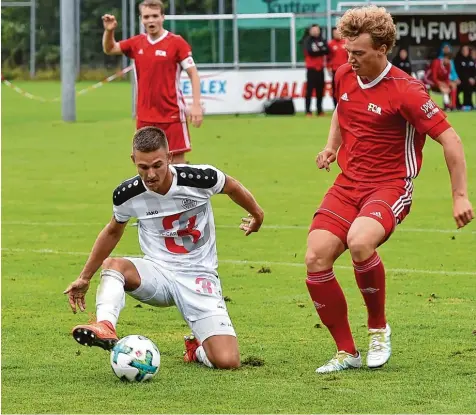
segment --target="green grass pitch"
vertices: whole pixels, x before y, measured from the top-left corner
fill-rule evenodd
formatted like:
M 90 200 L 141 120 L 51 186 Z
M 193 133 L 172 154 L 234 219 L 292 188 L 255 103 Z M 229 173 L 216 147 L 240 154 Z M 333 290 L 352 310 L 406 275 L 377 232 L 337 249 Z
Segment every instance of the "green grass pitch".
M 246 239 L 237 228 L 243 212 L 225 196 L 215 196 L 213 204 L 216 217 L 220 273 L 231 316 L 237 329 L 244 366 L 233 372 L 216 371 L 182 362 L 183 336 L 189 331 L 175 308 L 156 309 L 129 299 L 119 321 L 118 335 L 142 334 L 154 340 L 163 354 L 160 372 L 149 384 L 122 384 L 112 373 L 107 352 L 78 346 L 69 333 L 73 325 L 88 321 L 88 313 L 73 315 L 62 291 L 78 275 L 96 235 L 111 216 L 111 191 L 124 179 L 136 174 L 129 157 L 134 124 L 130 117 L 130 89 L 127 83 L 114 83 L 77 98 L 78 122 L 71 124 L 61 122 L 60 104 L 33 102 L 2 85 L 2 413 L 474 413 L 476 409 L 476 223 L 458 232 L 453 221 L 449 179 L 441 147 L 429 139 L 425 147 L 422 173 L 416 181 L 412 212 L 380 252 L 387 269 L 388 318 L 393 330 L 393 357 L 384 369 L 376 371 L 363 370 L 320 376 L 313 371 L 333 355 L 335 347 L 326 329 L 321 327 L 307 292 L 303 262 L 308 224 L 318 203 L 336 175 L 336 165 L 330 173 L 317 170 L 313 160 L 326 141 L 330 118 L 308 119 L 303 117 L 207 116 L 201 129 L 191 129 L 193 146 L 190 162 L 213 164 L 243 182 L 252 191 L 266 212 L 264 228 Z M 367 351 L 366 311 L 354 278 L 348 253 L 337 262 L 336 274 L 347 296 L 352 329 L 360 350 Z M 448 115 L 464 142 L 467 157 L 470 198 L 476 203 L 476 116 L 468 112 Z M 59 83 L 19 83 L 33 94 L 50 98 L 60 95 Z M 114 254 L 139 254 L 136 229 L 130 226 Z M 87 300 L 88 311 L 93 313 L 98 280 L 95 276 Z

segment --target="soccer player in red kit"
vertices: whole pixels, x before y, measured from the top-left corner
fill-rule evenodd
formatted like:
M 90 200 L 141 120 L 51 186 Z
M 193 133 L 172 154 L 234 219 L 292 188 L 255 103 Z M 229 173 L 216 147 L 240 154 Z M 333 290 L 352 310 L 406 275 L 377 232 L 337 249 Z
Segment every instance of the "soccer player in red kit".
M 334 105 L 337 106 L 338 98 L 335 93 L 335 74 L 338 68 L 343 64 L 347 63 L 347 51 L 345 48 L 345 40 L 341 38 L 337 28 L 333 27 L 332 30 L 332 39 L 328 43 L 328 47 L 329 53 L 327 57 L 327 67 L 332 77 L 332 90 Z
M 451 60 L 452 56 L 450 52 L 444 54 L 442 58 L 433 59 L 430 69 L 431 77 L 430 77 L 432 89 L 442 93 L 445 108 L 452 109 L 456 109 L 457 93 L 457 83 L 450 80 L 451 66 Z
M 335 340 L 338 352 L 330 361 L 317 369 L 318 374 L 362 367 L 361 355 L 356 347 L 348 322 L 346 301 L 342 290 L 334 275 L 333 266 L 336 259 L 348 248 L 352 257 L 355 277 L 368 311 L 369 350 L 366 365 L 371 368 L 382 367 L 391 356 L 390 330 L 385 313 L 385 269 L 375 249 L 386 241 L 409 212 L 412 201 L 413 183 L 421 168 L 423 146 L 427 135 L 442 145 L 451 180 L 454 218 L 459 229 L 474 219 L 474 212 L 468 197 L 465 158 L 461 140 L 446 119 L 446 114 L 431 100 L 422 84 L 388 62 L 387 55 L 395 43 L 396 32 L 391 15 L 383 8 L 369 6 L 347 10 L 339 22 L 338 29 L 345 40 L 349 63 L 340 67 L 336 74 L 336 89 L 339 99 L 338 106 L 333 115 L 327 144 L 316 160 L 319 169 L 329 169 L 330 164 L 337 159 L 341 172 L 325 196 L 313 219 L 308 236 L 306 257 L 307 275 L 306 283 L 317 312 Z
M 182 69 L 186 71 L 191 81 L 193 101 L 189 114 L 192 124 L 196 127 L 200 126 L 203 118 L 200 100 L 200 79 L 192 55 L 191 47 L 183 38 L 164 29 L 164 6 L 161 0 L 144 0 L 139 6 L 141 17 L 146 33 L 138 35 L 122 41 L 116 42 L 114 38 L 114 31 L 117 26 L 117 22 L 114 16 L 106 14 L 102 17 L 104 26 L 103 45 L 104 52 L 109 55 L 117 55 L 124 54 L 134 60 L 137 85 L 137 129 L 147 126 L 154 126 L 163 130 L 167 136 L 170 151 L 173 155 L 173 164 L 185 163 L 185 152 L 191 151 L 191 145 L 187 122 L 187 109 L 180 86 L 180 76 Z

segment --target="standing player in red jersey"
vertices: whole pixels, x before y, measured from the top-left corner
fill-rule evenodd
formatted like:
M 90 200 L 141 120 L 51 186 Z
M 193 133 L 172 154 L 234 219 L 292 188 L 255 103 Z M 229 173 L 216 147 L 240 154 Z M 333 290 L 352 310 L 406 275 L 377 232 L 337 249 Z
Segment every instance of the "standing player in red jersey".
M 103 45 L 104 52 L 109 55 L 117 55 L 124 54 L 134 60 L 137 85 L 137 129 L 147 126 L 155 126 L 166 132 L 170 150 L 173 155 L 173 164 L 185 163 L 185 152 L 191 151 L 191 145 L 187 122 L 187 113 L 186 106 L 180 86 L 180 75 L 183 68 L 191 79 L 193 101 L 190 111 L 191 124 L 198 128 L 201 124 L 203 117 L 200 101 L 200 78 L 192 56 L 192 52 L 189 45 L 183 38 L 164 29 L 163 25 L 165 17 L 163 3 L 159 0 L 145 0 L 139 6 L 141 17 L 146 33 L 118 42 L 114 38 L 114 31 L 117 26 L 117 22 L 114 16 L 106 14 L 102 17 L 104 26 Z
M 332 77 L 332 90 L 334 105 L 337 106 L 338 98 L 335 93 L 335 74 L 338 68 L 347 62 L 347 51 L 345 48 L 345 40 L 341 38 L 340 34 L 335 26 L 332 30 L 332 39 L 328 43 L 328 47 L 329 53 L 327 57 L 327 67 Z
M 321 37 L 321 30 L 319 25 L 313 24 L 309 29 L 309 35 L 303 39 L 303 52 L 305 57 L 306 75 L 306 86 L 305 109 L 307 117 L 312 117 L 311 106 L 313 91 L 316 93 L 316 115 L 320 116 L 324 115 L 322 108 L 322 103 L 324 91 L 324 75 L 325 57 L 328 53 L 327 42 Z
M 375 249 L 385 242 L 409 212 L 412 201 L 413 183 L 421 168 L 423 148 L 426 134 L 442 145 L 451 181 L 453 201 L 453 215 L 458 228 L 465 226 L 474 218 L 474 211 L 468 197 L 465 158 L 461 140 L 446 119 L 446 115 L 431 100 L 422 84 L 388 62 L 387 55 L 395 43 L 396 31 L 391 15 L 383 8 L 370 6 L 346 11 L 337 28 L 346 42 L 349 63 L 340 67 L 336 74 L 336 90 L 340 100 L 334 112 L 327 144 L 316 160 L 318 168 L 328 170 L 331 163 L 337 160 L 342 172 L 328 191 L 314 217 L 308 236 L 306 258 L 308 290 L 321 320 L 327 326 L 337 345 L 337 353 L 329 362 L 318 368 L 315 372 L 324 373 L 362 367 L 361 356 L 355 345 L 348 321 L 346 300 L 342 290 L 334 275 L 333 266 L 336 259 L 348 248 L 353 261 L 355 277 L 367 308 L 370 343 L 367 359 L 368 368 L 382 367 L 391 356 L 390 330 L 385 313 L 385 269 Z

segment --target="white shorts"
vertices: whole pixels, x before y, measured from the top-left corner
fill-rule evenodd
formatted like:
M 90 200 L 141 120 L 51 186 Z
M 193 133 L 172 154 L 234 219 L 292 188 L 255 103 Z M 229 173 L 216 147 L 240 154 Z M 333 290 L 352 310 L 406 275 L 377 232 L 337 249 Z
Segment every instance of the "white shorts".
M 206 273 L 192 273 L 188 271 L 175 271 L 167 270 L 149 259 L 125 257 L 133 263 L 137 270 L 141 279 L 141 284 L 139 288 L 126 294 L 142 302 L 153 306 L 162 307 L 176 306 L 196 337 L 203 342 L 206 338 L 216 335 L 236 335 L 223 298 L 220 280 L 215 275 Z

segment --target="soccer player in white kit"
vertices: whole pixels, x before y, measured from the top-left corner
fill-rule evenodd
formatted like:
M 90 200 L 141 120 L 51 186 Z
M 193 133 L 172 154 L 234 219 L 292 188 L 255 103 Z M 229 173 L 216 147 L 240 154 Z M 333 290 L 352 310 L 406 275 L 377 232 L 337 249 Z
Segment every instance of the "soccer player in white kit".
M 97 322 L 74 327 L 72 333 L 76 341 L 83 345 L 100 347 L 107 350 L 111 349 L 117 341 L 116 326 L 120 312 L 125 304 L 125 293 L 149 305 L 160 307 L 177 306 L 194 335 L 185 337 L 186 350 L 184 357 L 185 362 L 198 361 L 210 367 L 225 369 L 240 367 L 240 357 L 236 335 L 222 295 L 221 283 L 218 277 L 215 227 L 210 197 L 223 192 L 250 214 L 243 219 L 240 228 L 248 235 L 259 230 L 265 214 L 252 195 L 241 183 L 211 165 L 171 165 L 172 156 L 169 150 L 165 133 L 157 127 L 145 127 L 136 131 L 133 141 L 132 159 L 138 170 L 138 175 L 120 184 L 113 193 L 113 217 L 98 236 L 87 261 L 80 275 L 65 291 L 73 312 L 85 310 L 85 296 L 93 276 L 102 265 L 101 278 L 96 297 L 96 309 Z M 115 258 L 109 256 L 122 237 L 128 220 L 134 217 L 138 219 L 139 242 L 144 258 Z

